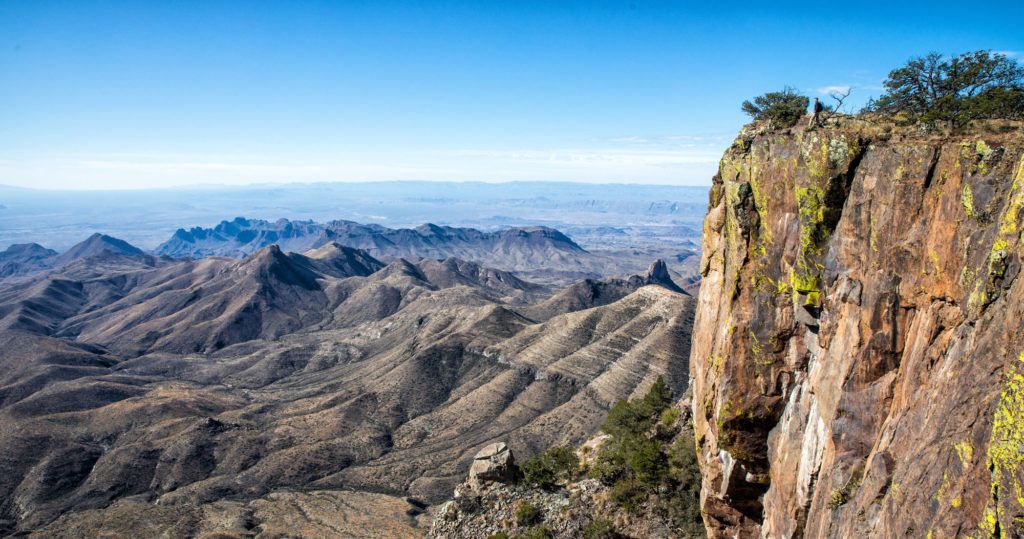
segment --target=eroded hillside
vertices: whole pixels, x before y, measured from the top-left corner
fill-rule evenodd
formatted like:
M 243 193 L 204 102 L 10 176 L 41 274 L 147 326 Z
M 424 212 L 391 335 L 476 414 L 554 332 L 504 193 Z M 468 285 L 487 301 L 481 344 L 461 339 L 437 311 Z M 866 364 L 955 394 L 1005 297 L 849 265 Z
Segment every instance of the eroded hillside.
M 1024 139 L 1019 131 L 943 137 L 893 131 L 864 123 L 842 128 L 778 133 L 744 131 L 724 156 L 711 193 L 703 240 L 702 283 L 698 304 L 690 362 L 696 440 L 703 473 L 703 506 L 709 531 L 715 537 L 1007 537 L 1024 535 L 1024 338 L 1024 285 L 1020 283 L 1021 207 L 1024 200 Z
M 124 536 L 277 536 L 285 532 L 311 536 L 419 536 L 427 531 L 416 521 L 428 504 L 446 499 L 478 448 L 497 439 L 512 438 L 515 450 L 524 456 L 556 443 L 579 442 L 594 432 L 609 406 L 663 375 L 677 390 L 686 385 L 685 358 L 694 302 L 668 279 L 661 263 L 644 275 L 553 291 L 505 272 L 458 259 L 383 264 L 364 251 L 330 244 L 305 254 L 287 253 L 273 244 L 241 260 L 217 258 L 178 261 L 104 247 L 72 257 L 57 268 L 0 285 L 0 530 L 43 537 Z

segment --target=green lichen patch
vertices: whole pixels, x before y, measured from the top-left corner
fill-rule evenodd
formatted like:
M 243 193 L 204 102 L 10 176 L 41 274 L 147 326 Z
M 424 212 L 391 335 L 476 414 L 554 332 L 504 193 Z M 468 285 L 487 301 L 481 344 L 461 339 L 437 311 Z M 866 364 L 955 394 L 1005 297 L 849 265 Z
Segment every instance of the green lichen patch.
M 761 342 L 753 330 L 749 330 L 750 346 L 750 353 L 752 361 L 755 363 L 762 366 L 768 366 L 774 364 L 776 360 L 775 356 L 769 353 L 766 354 Z
M 964 440 L 955 444 L 954 448 L 961 463 L 964 468 L 968 467 L 973 460 L 973 456 L 974 450 L 973 446 L 969 440 Z
M 801 154 L 803 158 L 804 165 L 810 176 L 815 179 L 823 179 L 827 177 L 832 165 L 830 157 L 830 142 L 824 142 L 820 141 L 817 135 L 814 134 L 801 141 Z
M 824 222 L 825 215 L 824 194 L 821 188 L 815 185 L 796 188 L 796 199 L 800 224 L 799 239 L 799 249 L 796 260 L 796 266 L 789 271 L 789 287 L 795 294 L 799 293 L 809 298 L 813 297 L 815 302 L 820 300 L 821 276 L 822 265 L 818 262 L 822 253 L 821 246 L 828 238 L 829 231 Z
M 976 214 L 975 213 L 973 195 L 970 185 L 965 184 L 961 194 L 961 202 L 966 214 L 970 218 L 974 218 Z
M 984 140 L 978 140 L 972 143 L 968 142 L 961 143 L 961 157 L 971 161 L 970 175 L 985 175 L 990 172 L 989 161 L 990 157 L 994 154 L 995 150 L 989 146 Z
M 999 234 L 1003 235 L 1016 235 L 1018 231 L 1018 223 L 1022 206 L 1024 206 L 1024 156 L 1018 164 L 1011 188 L 1007 207 L 1000 220 Z
M 992 475 L 992 497 L 996 507 L 987 508 L 982 524 L 983 529 L 995 529 L 997 521 L 1002 520 L 1005 515 L 1006 504 L 1016 503 L 1020 508 L 1024 508 L 1024 486 L 1021 481 L 1021 476 L 1024 471 L 1024 353 L 1021 353 L 1008 372 L 993 418 L 991 436 L 987 453 L 987 458 Z

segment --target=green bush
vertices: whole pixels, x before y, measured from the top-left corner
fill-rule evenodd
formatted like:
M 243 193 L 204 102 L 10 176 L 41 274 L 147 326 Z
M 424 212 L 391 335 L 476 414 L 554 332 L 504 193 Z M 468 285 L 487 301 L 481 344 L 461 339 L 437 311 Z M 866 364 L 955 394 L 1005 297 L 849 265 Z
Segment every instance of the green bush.
M 768 120 L 773 128 L 786 128 L 794 126 L 808 110 L 809 100 L 806 96 L 800 95 L 794 88 L 786 87 L 782 91 L 770 92 L 754 98 L 753 102 L 749 101 L 744 101 L 741 107 L 743 111 L 755 120 Z
M 622 399 L 612 407 L 601 427 L 603 431 L 616 438 L 642 435 L 652 424 L 651 418 L 644 406 L 640 403 L 632 403 Z
M 681 411 L 675 407 L 669 407 L 662 412 L 660 416 L 660 422 L 663 426 L 667 427 L 671 427 L 677 422 L 681 415 Z
M 596 519 L 583 528 L 582 533 L 583 539 L 615 539 L 620 535 L 615 531 L 611 522 L 606 519 Z
M 510 537 L 507 533 L 503 532 L 498 532 L 496 533 L 491 535 L 486 539 L 510 539 Z
M 591 465 L 588 470 L 589 477 L 597 480 L 607 486 L 611 486 L 628 474 L 628 470 L 617 448 L 606 447 L 600 452 Z
M 524 539 L 552 539 L 553 535 L 550 529 L 545 525 L 538 525 L 532 527 L 525 531 L 521 537 Z
M 659 375 L 645 396 L 642 401 L 649 414 L 656 416 L 660 415 L 662 411 L 671 406 L 674 400 L 672 392 L 662 377 Z
M 551 486 L 561 481 L 569 481 L 575 477 L 579 469 L 579 461 L 573 449 L 569 447 L 557 447 L 549 449 L 525 462 L 521 467 L 525 483 L 546 487 Z
M 683 429 L 669 452 L 669 477 L 671 488 L 664 501 L 664 508 L 669 522 L 685 536 L 704 536 L 704 527 L 700 507 L 701 476 L 697 460 L 695 443 L 692 433 L 689 429 Z
M 632 512 L 636 512 L 647 498 L 647 491 L 639 482 L 633 479 L 628 478 L 620 480 L 613 485 L 609 494 L 612 501 L 627 511 Z
M 642 398 L 615 403 L 601 428 L 612 437 L 601 445 L 587 471 L 589 476 L 610 487 L 609 499 L 627 511 L 636 513 L 646 503 L 666 517 L 673 531 L 682 536 L 705 536 L 700 510 L 701 475 L 697 462 L 696 447 L 691 427 L 679 424 L 681 410 L 673 406 L 674 398 L 664 379 L 659 378 Z M 554 448 L 532 459 L 524 467 L 524 474 L 537 484 L 551 483 L 561 476 L 563 470 L 579 470 L 575 454 L 568 448 Z M 583 537 L 618 537 L 608 521 L 596 520 L 582 530 Z M 663 426 L 652 429 L 659 420 Z
M 884 84 L 887 92 L 866 106 L 864 111 L 905 115 L 913 121 L 946 123 L 954 128 L 961 128 L 976 119 L 1024 119 L 1024 68 L 1016 61 L 1002 54 L 988 51 L 974 51 L 947 58 L 941 54 L 933 52 L 925 56 L 909 60 L 905 65 L 890 72 Z
M 661 483 L 668 470 L 667 458 L 663 452 L 662 442 L 648 437 L 648 432 L 663 414 L 668 423 L 674 424 L 680 412 L 672 407 L 674 398 L 670 389 L 660 376 L 641 400 L 620 401 L 613 406 L 601 428 L 613 437 L 604 446 L 588 471 L 589 475 L 607 485 L 614 485 L 627 478 L 632 479 L 645 486 L 653 488 Z
M 617 438 L 624 438 L 642 435 L 653 426 L 660 414 L 673 405 L 674 397 L 670 389 L 663 379 L 659 376 L 644 397 L 637 401 L 619 401 L 613 406 L 601 427 L 603 431 Z
M 695 483 L 699 491 L 699 485 L 701 478 L 699 467 L 697 463 L 696 444 L 691 430 L 685 429 L 677 438 L 670 451 L 669 458 L 670 475 L 675 482 L 686 484 Z
M 535 506 L 525 500 L 519 504 L 515 510 L 515 521 L 518 526 L 529 526 L 540 523 L 542 519 L 541 511 Z
M 654 487 L 661 483 L 668 470 L 667 460 L 662 451 L 662 445 L 659 441 L 643 438 L 628 440 L 623 444 L 622 454 L 635 479 L 646 486 Z

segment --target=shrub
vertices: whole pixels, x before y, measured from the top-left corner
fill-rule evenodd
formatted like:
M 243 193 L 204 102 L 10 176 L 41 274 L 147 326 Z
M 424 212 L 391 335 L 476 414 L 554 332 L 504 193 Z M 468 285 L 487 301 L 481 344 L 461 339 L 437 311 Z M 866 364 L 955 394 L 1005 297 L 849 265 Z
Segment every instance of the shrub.
M 525 531 L 521 537 L 524 539 L 552 539 L 553 535 L 550 529 L 544 525 L 538 525 L 532 527 Z
M 671 390 L 660 375 L 644 397 L 638 401 L 629 401 L 623 400 L 616 403 L 609 412 L 607 417 L 602 426 L 603 431 L 617 438 L 628 438 L 642 435 L 654 424 L 660 414 L 672 405 L 674 398 Z
M 522 501 L 515 509 L 515 521 L 518 526 L 529 526 L 540 523 L 542 519 L 542 515 L 540 511 L 537 507 L 526 501 Z
M 496 533 L 491 535 L 486 538 L 488 539 L 510 539 L 510 537 L 507 533 L 503 532 L 498 532 Z
M 659 376 L 644 397 L 642 402 L 648 414 L 655 416 L 661 415 L 662 411 L 670 407 L 674 401 L 674 397 L 671 390 L 665 382 L 663 377 Z
M 697 461 L 696 447 L 694 438 L 690 429 L 684 429 L 671 448 L 668 462 L 670 470 L 670 476 L 676 482 L 682 484 L 691 484 L 696 486 L 699 492 L 701 478 L 700 471 Z
M 616 403 L 609 412 L 601 427 L 603 431 L 616 438 L 620 438 L 639 435 L 646 431 L 652 424 L 651 417 L 641 404 L 623 400 Z
M 834 510 L 843 505 L 847 502 L 845 494 L 841 489 L 836 488 L 831 491 L 828 506 L 829 510 Z
M 596 519 L 583 528 L 582 535 L 585 539 L 616 539 L 619 535 L 615 531 L 611 522 L 606 519 Z
M 685 536 L 701 536 L 705 533 L 700 508 L 700 499 L 701 477 L 697 460 L 695 443 L 692 433 L 689 429 L 683 429 L 669 452 L 669 477 L 672 487 L 664 502 L 664 508 L 669 522 Z
M 524 479 L 527 483 L 545 487 L 553 485 L 558 482 L 571 480 L 579 470 L 579 460 L 571 447 L 556 447 L 549 449 L 525 462 L 521 468 Z
M 588 470 L 588 476 L 599 481 L 606 486 L 611 486 L 627 475 L 628 471 L 617 447 L 614 448 L 609 444 L 601 451 Z
M 647 498 L 647 492 L 640 483 L 633 479 L 628 478 L 617 481 L 612 487 L 609 495 L 613 502 L 614 502 L 627 511 L 632 512 L 636 512 Z
M 963 127 L 972 120 L 993 118 L 1014 119 L 1024 118 L 1024 68 L 1014 60 L 1002 54 L 985 51 L 975 51 L 948 58 L 934 52 L 922 57 L 912 59 L 903 66 L 890 72 L 884 84 L 887 92 L 866 106 L 864 111 L 906 115 L 911 121 L 944 122 L 954 128 Z
M 666 427 L 671 427 L 677 422 L 681 415 L 681 411 L 677 408 L 673 407 L 669 407 L 664 410 L 661 414 L 660 419 L 661 424 Z
M 786 87 L 782 91 L 770 92 L 754 98 L 753 102 L 749 101 L 744 101 L 741 107 L 743 111 L 755 120 L 767 120 L 773 128 L 788 128 L 796 124 L 807 111 L 809 104 L 809 99 L 805 96 L 799 94 L 794 88 Z
M 622 448 L 622 454 L 634 477 L 642 484 L 653 487 L 658 485 L 667 472 L 667 461 L 661 450 L 661 445 L 658 441 L 644 438 L 640 438 L 626 441 Z

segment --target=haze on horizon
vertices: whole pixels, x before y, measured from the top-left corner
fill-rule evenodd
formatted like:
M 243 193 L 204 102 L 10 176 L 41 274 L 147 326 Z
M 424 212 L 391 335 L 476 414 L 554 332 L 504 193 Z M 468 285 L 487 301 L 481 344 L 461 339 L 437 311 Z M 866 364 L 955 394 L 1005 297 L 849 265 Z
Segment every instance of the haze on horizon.
M 53 189 L 139 188 L 210 184 L 401 180 L 626 182 L 650 184 L 707 185 L 721 153 L 745 121 L 738 104 L 753 95 L 791 85 L 813 97 L 837 87 L 852 87 L 854 107 L 877 93 L 889 68 L 931 50 L 950 53 L 989 47 L 1015 56 L 1024 50 L 1024 37 L 1019 28 L 1024 11 L 1019 2 L 994 2 L 981 9 L 965 9 L 951 2 L 864 4 L 797 3 L 755 6 L 636 1 L 567 2 L 105 2 L 73 3 L 42 1 L 0 3 L 0 104 L 0 184 Z

